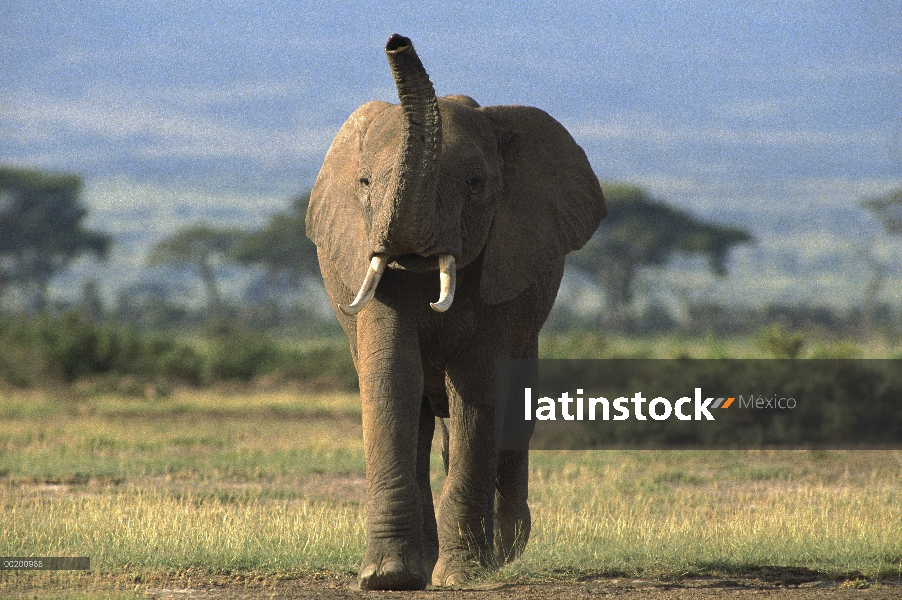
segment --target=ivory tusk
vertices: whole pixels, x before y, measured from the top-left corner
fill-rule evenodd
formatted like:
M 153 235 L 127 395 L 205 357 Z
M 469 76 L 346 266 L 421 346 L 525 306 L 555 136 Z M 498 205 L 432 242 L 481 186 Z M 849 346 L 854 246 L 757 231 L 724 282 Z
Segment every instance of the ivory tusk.
M 371 301 L 375 294 L 376 289 L 388 262 L 388 257 L 384 254 L 376 254 L 372 258 L 364 280 L 361 287 L 352 303 L 349 306 L 337 305 L 341 312 L 348 316 L 355 316 Z
M 439 256 L 440 280 L 440 296 L 438 301 L 429 305 L 437 312 L 444 312 L 448 310 L 453 302 L 456 285 L 456 266 L 454 257 L 449 254 L 443 254 Z

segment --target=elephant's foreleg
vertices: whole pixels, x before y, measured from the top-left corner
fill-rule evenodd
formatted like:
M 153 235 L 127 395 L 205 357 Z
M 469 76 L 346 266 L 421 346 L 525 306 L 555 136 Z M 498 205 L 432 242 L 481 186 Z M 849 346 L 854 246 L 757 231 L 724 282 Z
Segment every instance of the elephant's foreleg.
M 361 589 L 423 589 L 428 581 L 425 562 L 423 503 L 416 472 L 423 392 L 423 377 L 416 333 L 412 326 L 387 306 L 374 301 L 360 315 L 357 329 L 358 367 L 361 394 L 367 487 L 367 537 L 366 552 L 358 577 Z

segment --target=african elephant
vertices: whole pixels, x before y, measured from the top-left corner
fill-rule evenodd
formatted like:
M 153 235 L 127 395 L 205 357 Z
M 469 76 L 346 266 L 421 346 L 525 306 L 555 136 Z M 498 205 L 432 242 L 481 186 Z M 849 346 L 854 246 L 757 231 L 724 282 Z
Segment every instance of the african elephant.
M 340 129 L 327 154 L 312 191 L 305 232 L 316 245 L 323 278 L 338 319 L 349 340 L 360 386 L 366 471 L 366 552 L 358 576 L 361 589 L 423 589 L 431 572 L 434 586 L 463 582 L 477 570 L 511 561 L 523 551 L 531 527 L 527 498 L 528 458 L 525 451 L 500 451 L 495 444 L 494 364 L 497 358 L 537 358 L 537 337 L 557 295 L 567 253 L 583 246 L 606 214 L 602 190 L 584 153 L 561 124 L 539 109 L 522 106 L 482 106 L 462 95 L 438 98 L 410 40 L 394 33 L 385 48 L 401 104 L 371 101 L 358 108 Z M 430 486 L 429 457 L 437 417 L 450 418 L 447 475 L 435 513 Z

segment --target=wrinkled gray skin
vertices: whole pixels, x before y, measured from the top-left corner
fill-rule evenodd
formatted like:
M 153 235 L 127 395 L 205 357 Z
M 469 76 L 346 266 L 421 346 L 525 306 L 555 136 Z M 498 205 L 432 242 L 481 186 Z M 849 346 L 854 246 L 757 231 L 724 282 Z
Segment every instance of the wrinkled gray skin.
M 357 109 L 336 135 L 313 189 L 307 217 L 307 235 L 316 243 L 324 281 L 338 319 L 348 337 L 360 383 L 367 482 L 367 544 L 358 579 L 361 589 L 423 589 L 430 577 L 436 586 L 465 582 L 479 568 L 494 568 L 517 557 L 525 546 L 531 526 L 527 503 L 528 453 L 500 451 L 495 447 L 494 360 L 537 357 L 537 335 L 553 304 L 562 277 L 565 254 L 584 245 L 606 213 L 602 192 L 583 151 L 560 124 L 539 109 L 521 106 L 482 107 L 466 96 L 437 97 L 410 41 L 396 34 L 390 38 L 385 50 L 399 91 L 400 106 L 374 100 Z M 430 488 L 429 455 L 437 416 L 450 417 L 449 468 L 435 514 Z M 373 255 L 385 255 L 389 262 L 370 302 L 354 316 L 343 314 L 361 286 Z M 429 307 L 439 297 L 438 255 L 449 254 L 456 260 L 456 294 L 448 311 L 441 313 Z

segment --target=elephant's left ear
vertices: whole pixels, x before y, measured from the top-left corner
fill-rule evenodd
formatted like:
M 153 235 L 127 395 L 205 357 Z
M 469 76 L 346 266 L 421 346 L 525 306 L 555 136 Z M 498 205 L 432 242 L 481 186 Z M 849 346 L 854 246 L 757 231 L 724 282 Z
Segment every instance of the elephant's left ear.
M 484 252 L 481 294 L 485 303 L 494 304 L 511 299 L 526 289 L 539 274 L 566 254 L 583 246 L 593 235 L 602 219 L 607 213 L 601 188 L 584 152 L 563 126 L 545 112 L 535 108 L 523 106 L 495 106 L 481 109 L 500 128 L 503 162 L 503 189 Z

